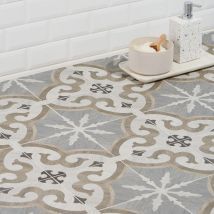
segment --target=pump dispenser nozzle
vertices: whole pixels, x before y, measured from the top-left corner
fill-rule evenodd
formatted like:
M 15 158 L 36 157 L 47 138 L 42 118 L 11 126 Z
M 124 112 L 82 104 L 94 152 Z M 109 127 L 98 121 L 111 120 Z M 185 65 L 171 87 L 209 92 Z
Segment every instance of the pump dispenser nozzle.
M 190 1 L 186 1 L 184 4 L 184 13 L 183 18 L 186 19 L 191 19 L 193 15 L 192 16 L 193 7 L 198 7 L 199 8 L 203 6 L 196 4 L 194 4 L 194 3 Z

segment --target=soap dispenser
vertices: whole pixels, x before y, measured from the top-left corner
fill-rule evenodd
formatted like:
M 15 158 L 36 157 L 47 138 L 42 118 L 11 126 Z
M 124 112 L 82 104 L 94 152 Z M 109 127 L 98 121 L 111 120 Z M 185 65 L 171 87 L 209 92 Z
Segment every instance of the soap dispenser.
M 178 17 L 174 17 L 170 19 L 169 34 L 170 38 L 174 43 L 174 61 L 178 63 L 183 63 L 194 60 L 200 58 L 202 49 L 202 37 L 201 20 L 202 19 L 193 17 L 192 10 L 193 12 L 193 7 L 201 7 L 201 5 L 194 4 L 190 1 L 186 1 L 184 4 L 184 12 L 182 16 Z

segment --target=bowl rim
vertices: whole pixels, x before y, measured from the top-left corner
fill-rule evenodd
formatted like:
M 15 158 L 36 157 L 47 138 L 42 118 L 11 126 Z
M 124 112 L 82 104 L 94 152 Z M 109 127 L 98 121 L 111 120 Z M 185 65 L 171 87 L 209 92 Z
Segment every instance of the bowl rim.
M 142 40 L 146 40 L 148 39 L 147 43 L 148 42 L 154 42 L 152 41 L 148 41 L 151 40 L 155 40 L 159 38 L 157 37 L 139 37 L 135 39 L 130 42 L 129 46 L 129 50 L 135 51 L 141 54 L 154 55 L 160 55 L 165 54 L 165 53 L 170 51 L 173 50 L 174 46 L 174 45 L 173 41 L 169 40 L 166 40 L 169 45 L 169 48 L 165 50 L 167 51 L 158 52 L 154 52 L 150 53 L 151 52 L 146 52 L 138 50 L 135 47 L 134 49 L 134 45 L 137 41 L 138 42 Z

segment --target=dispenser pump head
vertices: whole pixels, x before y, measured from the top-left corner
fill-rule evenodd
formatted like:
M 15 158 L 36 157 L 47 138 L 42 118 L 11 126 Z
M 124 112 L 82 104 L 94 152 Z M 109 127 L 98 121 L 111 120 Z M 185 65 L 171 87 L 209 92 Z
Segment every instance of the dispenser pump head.
M 192 13 L 193 9 L 193 7 L 197 7 L 200 8 L 201 6 L 202 5 L 194 4 L 194 3 L 190 1 L 186 1 L 184 4 L 184 13 L 183 18 L 186 19 L 191 19 L 193 15 Z

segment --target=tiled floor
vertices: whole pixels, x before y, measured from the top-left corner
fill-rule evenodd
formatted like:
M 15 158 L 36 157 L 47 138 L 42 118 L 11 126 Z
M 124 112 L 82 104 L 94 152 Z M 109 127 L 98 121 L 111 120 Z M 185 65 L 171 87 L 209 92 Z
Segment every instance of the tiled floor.
M 119 70 L 118 63 L 125 58 L 116 56 L 111 58 L 96 61 L 70 68 L 64 68 L 0 83 L 0 214 L 18 213 L 23 214 L 63 213 L 92 214 L 185 214 L 189 213 L 214 214 L 214 208 L 214 67 L 174 78 L 150 84 L 144 85 L 134 80 Z

